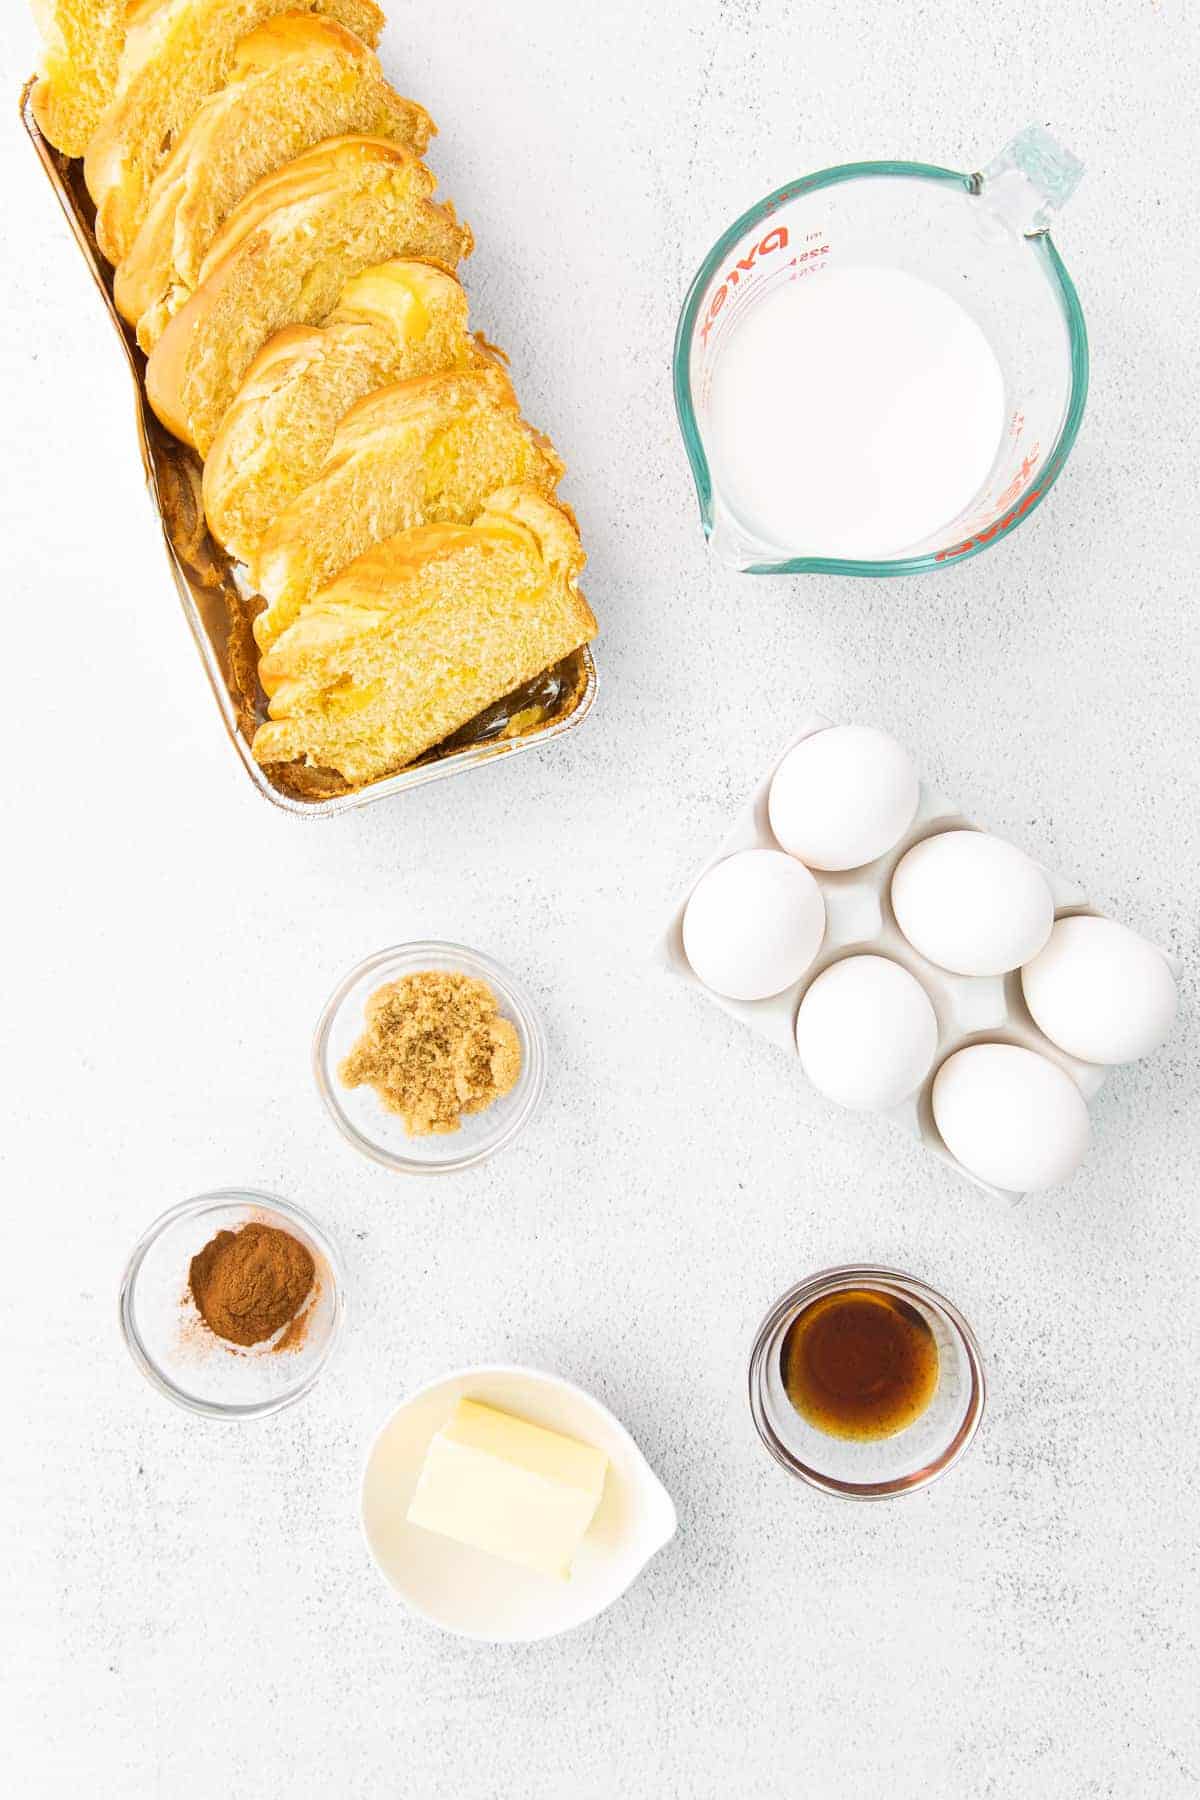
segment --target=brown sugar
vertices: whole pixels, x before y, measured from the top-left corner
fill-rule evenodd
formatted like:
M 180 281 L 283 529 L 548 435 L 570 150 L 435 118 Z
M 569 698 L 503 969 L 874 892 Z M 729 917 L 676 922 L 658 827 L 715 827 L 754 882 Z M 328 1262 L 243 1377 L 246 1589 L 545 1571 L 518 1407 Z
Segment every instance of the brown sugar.
M 481 1112 L 514 1087 L 521 1070 L 520 1042 L 514 1024 L 500 1015 L 496 996 L 485 981 L 457 973 L 421 970 L 378 988 L 365 1003 L 366 1031 L 339 1067 L 340 1080 L 349 1088 L 370 1084 L 387 1110 L 399 1114 L 410 1137 L 458 1131 L 463 1116 Z
M 316 1272 L 313 1257 L 305 1245 L 278 1227 L 252 1222 L 235 1231 L 222 1230 L 190 1260 L 189 1283 L 191 1294 L 204 1323 L 227 1343 L 246 1347 L 270 1338 L 283 1327 L 294 1325 L 313 1288 Z M 284 1339 L 293 1338 L 290 1328 Z

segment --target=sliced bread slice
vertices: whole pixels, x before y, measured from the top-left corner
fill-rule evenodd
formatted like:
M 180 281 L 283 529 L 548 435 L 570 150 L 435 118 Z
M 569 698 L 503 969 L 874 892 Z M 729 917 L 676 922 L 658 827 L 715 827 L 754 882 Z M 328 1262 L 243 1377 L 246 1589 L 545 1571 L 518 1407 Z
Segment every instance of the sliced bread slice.
M 126 27 L 127 0 L 31 0 L 44 45 L 41 74 L 30 98 L 34 116 L 45 139 L 68 157 L 82 156 L 114 91 Z
M 227 85 L 204 101 L 181 135 L 150 190 L 147 210 L 130 250 L 115 273 L 114 299 L 123 316 L 136 325 L 139 344 L 148 354 L 168 321 L 198 286 L 200 264 L 225 218 L 259 178 L 322 140 L 346 134 L 366 134 L 399 142 L 420 156 L 435 128 L 424 108 L 398 95 L 385 80 L 375 54 L 338 21 L 315 14 L 286 13 L 268 21 L 238 44 Z
M 204 467 L 203 497 L 209 527 L 217 541 L 240 561 L 251 563 L 271 522 L 319 472 L 329 452 L 338 422 L 356 401 L 389 383 L 482 362 L 484 354 L 467 330 L 467 298 L 457 278 L 427 263 L 398 259 L 372 267 L 345 284 L 338 307 L 322 327 L 290 327 L 270 338 L 253 362 L 211 445 Z
M 523 420 L 509 379 L 497 364 L 419 378 L 377 390 L 351 408 L 337 427 L 329 456 L 317 479 L 298 493 L 267 530 L 250 572 L 256 588 L 269 605 L 253 622 L 259 648 L 267 649 L 327 581 L 372 544 L 410 527 L 432 522 L 470 522 L 492 491 L 518 482 L 550 495 L 565 469 L 550 443 Z
M 128 254 L 145 212 L 150 186 L 170 153 L 175 137 L 192 118 L 202 101 L 224 84 L 232 67 L 237 43 L 269 18 L 283 12 L 319 12 L 335 18 L 372 46 L 378 42 L 385 20 L 374 0 L 132 0 L 115 92 L 87 147 L 84 169 L 86 184 L 97 208 L 95 230 L 101 250 L 115 266 Z
M 471 234 L 448 207 L 432 202 L 434 179 L 422 162 L 401 145 L 362 135 L 327 140 L 260 180 L 230 214 L 199 268 L 200 286 L 167 326 L 151 354 L 146 371 L 146 394 L 162 423 L 205 456 L 251 362 L 269 335 L 287 325 L 317 323 L 331 311 L 349 277 L 392 255 L 429 260 L 451 269 L 471 250 Z
M 377 544 L 342 571 L 280 639 L 259 667 L 271 717 L 256 733 L 252 751 L 263 765 L 298 761 L 337 772 L 356 786 L 401 768 L 493 703 L 593 638 L 597 624 L 577 584 L 585 555 L 569 515 L 535 490 L 517 486 L 492 494 L 471 525 L 420 525 Z

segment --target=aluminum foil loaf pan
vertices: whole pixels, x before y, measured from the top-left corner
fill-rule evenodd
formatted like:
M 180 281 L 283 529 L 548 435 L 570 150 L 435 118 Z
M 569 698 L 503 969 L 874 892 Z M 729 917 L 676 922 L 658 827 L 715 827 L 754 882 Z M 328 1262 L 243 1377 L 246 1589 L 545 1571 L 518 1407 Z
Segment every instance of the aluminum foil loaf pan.
M 597 692 L 595 663 L 586 646 L 489 708 L 404 770 L 353 789 L 333 771 L 313 769 L 298 763 L 265 769 L 255 761 L 250 746 L 256 728 L 266 717 L 266 699 L 259 684 L 252 621 L 262 603 L 239 583 L 238 571 L 207 531 L 201 501 L 201 463 L 193 452 L 173 439 L 156 420 L 144 395 L 144 357 L 112 301 L 112 273 L 97 246 L 92 227 L 94 209 L 84 186 L 81 161 L 64 158 L 42 137 L 30 108 L 31 78 L 20 96 L 20 116 L 116 330 L 133 381 L 139 449 L 174 583 L 228 735 L 250 779 L 265 798 L 286 811 L 315 817 L 335 814 L 557 739 L 584 721 Z

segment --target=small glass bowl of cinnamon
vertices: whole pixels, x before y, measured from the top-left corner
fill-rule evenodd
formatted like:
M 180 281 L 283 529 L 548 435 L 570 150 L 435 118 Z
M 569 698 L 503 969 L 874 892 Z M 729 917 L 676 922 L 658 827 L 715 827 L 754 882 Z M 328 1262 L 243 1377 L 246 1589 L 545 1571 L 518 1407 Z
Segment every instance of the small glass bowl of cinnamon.
M 531 998 L 518 980 L 489 956 L 453 942 L 419 941 L 383 949 L 352 969 L 334 990 L 318 1022 L 313 1049 L 314 1074 L 321 1097 L 340 1131 L 360 1152 L 395 1171 L 431 1176 L 471 1168 L 513 1141 L 532 1118 L 544 1091 L 547 1055 L 544 1032 Z M 398 1091 L 381 1093 L 370 1078 L 371 1042 L 389 1022 L 378 1012 L 388 993 L 397 996 L 397 1031 L 406 1034 L 409 1071 L 427 1055 L 438 1079 L 430 1083 L 436 1099 L 442 1099 L 455 1053 L 464 1056 L 462 1089 L 469 1095 L 460 1115 L 432 1119 L 432 1103 L 424 1119 L 404 1115 L 406 1105 L 421 1106 L 421 1099 Z M 437 977 L 447 977 L 467 989 L 457 1021 L 439 1010 L 447 1001 L 437 992 Z M 428 1002 L 430 1040 L 424 1051 L 411 1040 L 420 1030 L 421 1006 Z M 491 1027 L 493 1068 L 504 1070 L 494 1085 L 487 1075 L 488 1045 L 478 1041 Z M 381 1063 L 394 1051 L 399 1063 L 406 1061 L 400 1043 L 375 1042 Z M 485 1067 L 476 1081 L 469 1063 L 482 1053 Z M 478 1010 L 481 998 L 490 1021 Z
M 345 1315 L 339 1257 L 326 1231 L 304 1210 L 274 1196 L 247 1189 L 232 1189 L 196 1196 L 171 1208 L 152 1224 L 132 1251 L 120 1289 L 120 1324 L 131 1357 L 151 1384 L 182 1407 L 212 1418 L 232 1420 L 262 1417 L 292 1404 L 309 1392 L 326 1366 L 338 1340 Z

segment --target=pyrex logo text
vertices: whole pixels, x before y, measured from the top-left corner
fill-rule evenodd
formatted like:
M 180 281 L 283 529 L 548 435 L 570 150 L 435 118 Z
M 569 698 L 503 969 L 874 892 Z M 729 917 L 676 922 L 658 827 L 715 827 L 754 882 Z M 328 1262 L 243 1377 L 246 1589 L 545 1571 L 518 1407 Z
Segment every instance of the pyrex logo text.
M 713 296 L 701 329 L 702 342 L 707 342 L 708 335 L 731 290 L 736 288 L 743 274 L 748 275 L 754 270 L 758 257 L 787 247 L 789 241 L 787 227 L 779 226 L 771 230 L 730 269 L 724 280 Z

